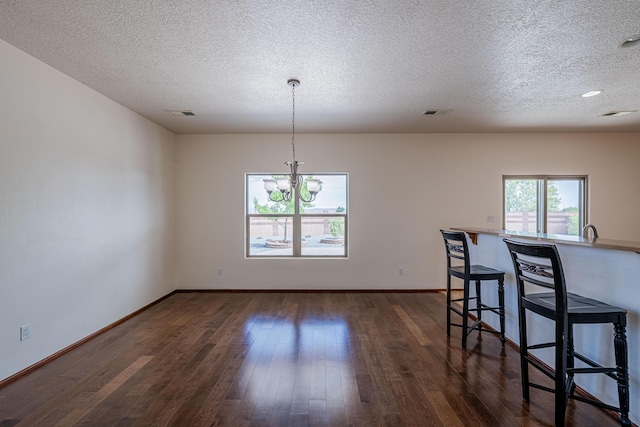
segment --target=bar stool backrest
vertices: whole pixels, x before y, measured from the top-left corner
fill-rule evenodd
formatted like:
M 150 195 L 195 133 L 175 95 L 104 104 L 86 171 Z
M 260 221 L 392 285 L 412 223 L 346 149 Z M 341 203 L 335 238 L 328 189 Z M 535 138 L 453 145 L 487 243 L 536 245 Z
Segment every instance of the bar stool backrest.
M 440 230 L 444 240 L 447 257 L 447 270 L 451 275 L 452 271 L 452 267 L 465 267 L 458 270 L 464 270 L 464 274 L 467 278 L 470 274 L 470 266 L 468 246 L 464 232 L 460 232 L 444 230 Z M 455 274 L 454 275 L 459 276 L 459 274 Z
M 527 294 L 553 291 L 555 295 L 554 301 L 549 300 L 549 305 L 554 306 L 555 316 L 551 310 L 546 312 L 548 318 L 554 318 L 558 321 L 566 320 L 567 306 L 567 296 L 565 279 L 562 264 L 557 249 L 554 245 L 521 243 L 508 239 L 504 239 L 510 253 L 513 262 L 517 285 L 519 301 L 526 300 Z

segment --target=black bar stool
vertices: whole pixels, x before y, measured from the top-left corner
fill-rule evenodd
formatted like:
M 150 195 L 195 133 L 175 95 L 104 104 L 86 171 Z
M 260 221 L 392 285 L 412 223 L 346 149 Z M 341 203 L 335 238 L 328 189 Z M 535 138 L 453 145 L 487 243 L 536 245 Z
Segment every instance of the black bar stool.
M 505 272 L 481 265 L 472 265 L 470 261 L 467 241 L 464 232 L 440 230 L 444 240 L 447 257 L 447 289 L 446 293 L 447 315 L 447 336 L 450 336 L 450 326 L 462 327 L 462 348 L 466 348 L 467 336 L 474 330 L 483 331 L 482 311 L 489 311 L 499 315 L 500 331 L 495 331 L 491 329 L 484 329 L 488 332 L 498 334 L 504 348 L 506 340 L 504 335 L 505 325 L 504 294 L 504 278 Z M 497 280 L 498 286 L 498 307 L 492 307 L 482 303 L 481 296 L 481 282 Z M 463 297 L 455 299 L 451 297 L 451 276 L 463 279 Z M 461 315 L 461 324 L 451 323 L 451 312 Z M 477 319 L 473 324 L 469 326 L 469 312 L 475 312 Z M 470 281 L 475 281 L 475 297 L 470 297 Z M 451 303 L 462 301 L 462 310 Z M 469 308 L 469 300 L 475 300 L 475 308 Z
M 629 386 L 626 329 L 626 310 L 575 294 L 567 292 L 563 270 L 559 255 L 554 245 L 526 244 L 504 239 L 513 260 L 518 290 L 518 303 L 520 342 L 521 374 L 524 401 L 529 401 L 529 386 L 555 393 L 555 426 L 564 426 L 565 413 L 568 397 L 621 413 L 619 420 L 622 425 L 631 425 L 628 415 L 629 409 Z M 614 328 L 614 347 L 616 367 L 604 367 L 582 355 L 574 351 L 573 324 L 596 324 L 598 323 L 612 323 Z M 617 381 L 619 400 L 619 407 L 611 406 L 599 401 L 575 395 L 574 373 L 602 373 Z M 527 339 L 526 310 L 555 321 L 555 338 L 553 342 L 529 345 Z M 529 350 L 555 347 L 555 371 L 529 354 Z M 530 382 L 528 368 L 530 364 L 555 382 L 553 388 Z M 575 359 L 582 361 L 590 367 L 575 368 Z M 540 292 L 544 287 L 547 292 Z

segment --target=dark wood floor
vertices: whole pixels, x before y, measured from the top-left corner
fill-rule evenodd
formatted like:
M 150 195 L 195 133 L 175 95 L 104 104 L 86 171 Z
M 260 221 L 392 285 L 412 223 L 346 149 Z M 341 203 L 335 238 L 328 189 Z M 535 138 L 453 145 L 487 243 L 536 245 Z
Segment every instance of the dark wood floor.
M 0 426 L 68 426 L 77 425 L 100 426 L 280 426 L 308 425 L 357 426 L 548 426 L 553 424 L 552 395 L 533 389 L 531 405 L 521 401 L 518 354 L 513 348 L 501 349 L 499 339 L 492 334 L 471 335 L 467 352 L 460 349 L 459 328 L 449 340 L 445 334 L 444 296 L 438 293 L 178 293 L 28 375 L 0 389 Z M 616 420 L 600 410 L 584 403 L 570 401 L 567 418 L 569 426 L 617 426 Z

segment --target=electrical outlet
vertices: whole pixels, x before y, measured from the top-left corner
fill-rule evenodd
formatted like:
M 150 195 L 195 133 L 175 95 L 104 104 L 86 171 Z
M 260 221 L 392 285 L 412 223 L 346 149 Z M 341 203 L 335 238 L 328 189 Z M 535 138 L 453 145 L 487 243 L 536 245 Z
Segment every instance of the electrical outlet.
M 30 324 L 27 324 L 20 327 L 20 341 L 23 341 L 30 338 Z
M 404 274 L 404 268 L 398 268 L 398 274 L 401 276 L 405 275 Z
M 218 276 L 222 276 L 223 272 L 223 269 L 222 268 L 218 268 L 217 270 L 217 274 Z

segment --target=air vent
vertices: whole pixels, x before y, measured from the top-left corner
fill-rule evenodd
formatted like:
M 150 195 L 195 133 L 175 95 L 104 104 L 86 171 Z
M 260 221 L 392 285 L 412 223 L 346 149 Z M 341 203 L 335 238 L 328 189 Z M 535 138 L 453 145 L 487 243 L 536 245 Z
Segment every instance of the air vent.
M 636 110 L 625 110 L 623 111 L 613 111 L 600 115 L 603 117 L 615 117 L 622 116 L 636 112 L 638 111 Z
M 447 114 L 453 111 L 452 109 L 440 109 L 436 110 L 426 110 L 424 113 L 424 115 L 440 115 Z
M 174 116 L 195 116 L 195 114 L 190 110 L 164 110 Z

